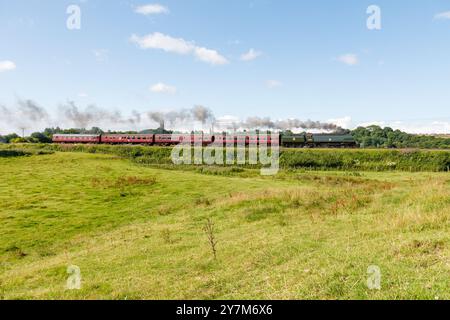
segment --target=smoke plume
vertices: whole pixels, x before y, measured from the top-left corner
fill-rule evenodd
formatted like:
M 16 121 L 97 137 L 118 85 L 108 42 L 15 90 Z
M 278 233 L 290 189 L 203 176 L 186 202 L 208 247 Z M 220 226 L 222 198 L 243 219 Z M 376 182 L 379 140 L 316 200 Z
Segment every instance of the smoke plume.
M 249 117 L 245 121 L 239 122 L 234 122 L 227 127 L 235 129 L 239 128 L 252 130 L 261 129 L 279 130 L 281 131 L 297 129 L 312 130 L 312 129 L 317 130 L 336 131 L 341 129 L 340 127 L 334 124 L 330 123 L 325 123 L 318 121 L 307 120 L 305 121 L 297 119 L 275 120 L 270 119 L 272 118 Z
M 149 112 L 148 115 L 149 118 L 160 125 L 160 128 L 163 128 L 165 123 L 164 114 L 160 112 Z
M 192 110 L 192 114 L 195 120 L 199 121 L 203 124 L 208 123 L 208 122 L 212 123 L 215 121 L 215 117 L 212 111 L 209 109 L 203 106 L 197 105 Z
M 159 123 L 162 128 L 165 123 L 169 123 L 172 127 L 177 124 L 187 123 L 200 122 L 204 125 L 208 123 L 213 125 L 215 118 L 213 112 L 209 109 L 203 106 L 198 105 L 190 109 L 183 109 L 179 111 L 159 112 L 148 112 L 148 117 L 153 121 Z
M 8 120 L 11 114 L 11 111 L 3 105 L 0 105 L 0 116 L 1 114 L 0 119 L 3 120 Z
M 18 102 L 18 110 L 21 115 L 22 115 L 22 119 L 24 118 L 33 122 L 42 121 L 48 118 L 48 114 L 46 110 L 35 103 L 34 101 L 30 100 L 23 100 L 19 99 Z
M 192 108 L 166 112 L 160 111 L 151 111 L 144 113 L 140 113 L 134 110 L 128 116 L 124 116 L 119 112 L 114 110 L 101 108 L 94 105 L 89 105 L 84 108 L 77 106 L 75 102 L 69 101 L 61 105 L 56 109 L 57 113 L 53 117 L 42 107 L 33 101 L 18 99 L 16 104 L 12 109 L 0 104 L 0 123 L 3 127 L 36 129 L 44 126 L 59 126 L 83 128 L 94 127 L 102 127 L 107 130 L 120 128 L 126 130 L 141 128 L 146 129 L 153 126 L 155 122 L 161 127 L 168 126 L 171 130 L 189 131 L 201 124 L 203 129 L 212 128 L 223 130 L 267 130 L 280 131 L 301 129 L 307 130 L 340 131 L 340 127 L 334 124 L 317 121 L 294 119 L 276 120 L 266 117 L 250 117 L 243 121 L 229 116 L 230 121 L 218 120 L 210 109 L 201 105 L 197 105 Z
M 132 111 L 131 117 L 125 118 L 117 111 L 111 111 L 100 108 L 94 105 L 90 105 L 84 110 L 80 109 L 72 100 L 66 103 L 68 104 L 60 105 L 59 110 L 65 120 L 67 120 L 72 123 L 79 128 L 86 128 L 90 126 L 97 126 L 101 123 L 106 123 L 114 125 L 118 124 L 123 125 L 129 124 L 134 125 L 138 125 L 141 121 L 141 115 L 136 111 Z
M 315 121 L 309 120 L 304 121 L 297 119 L 289 119 L 285 120 L 277 121 L 275 123 L 275 129 L 284 130 L 288 130 L 294 128 L 308 129 L 329 130 L 327 131 L 333 130 L 340 129 L 337 125 L 329 123 L 324 123 L 319 121 Z

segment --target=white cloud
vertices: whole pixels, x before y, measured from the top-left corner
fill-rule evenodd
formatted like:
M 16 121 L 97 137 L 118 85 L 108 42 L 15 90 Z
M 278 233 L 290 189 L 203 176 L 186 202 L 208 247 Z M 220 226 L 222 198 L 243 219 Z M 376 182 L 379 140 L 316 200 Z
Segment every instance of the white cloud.
M 150 91 L 154 92 L 155 93 L 162 93 L 171 94 L 175 94 L 177 91 L 176 87 L 172 86 L 162 83 L 158 83 L 150 87 Z
M 197 58 L 202 61 L 215 65 L 223 65 L 228 63 L 228 60 L 224 57 L 220 55 L 217 51 L 201 47 L 195 47 L 195 51 L 194 53 Z
M 131 35 L 131 42 L 135 43 L 142 49 L 159 49 L 163 50 L 167 52 L 171 52 L 181 54 L 188 54 L 192 52 L 195 46 L 192 43 L 188 42 L 181 38 L 175 38 L 163 34 L 156 31 L 155 33 L 140 37 L 136 35 Z
M 223 65 L 228 63 L 227 59 L 221 55 L 215 50 L 209 49 L 204 47 L 196 46 L 194 42 L 187 41 L 181 38 L 176 38 L 157 32 L 141 37 L 136 35 L 131 35 L 130 41 L 138 45 L 142 49 L 158 49 L 173 53 L 184 55 L 190 54 L 202 61 L 214 65 Z
M 353 119 L 349 116 L 346 116 L 342 118 L 330 119 L 327 122 L 334 124 L 342 128 L 347 129 L 351 128 L 352 120 Z
M 88 94 L 84 92 L 80 92 L 78 95 L 78 97 L 83 98 L 87 98 L 88 96 Z
M 240 59 L 243 61 L 250 61 L 254 60 L 263 54 L 259 51 L 255 51 L 253 48 L 248 51 L 248 52 L 241 55 Z
M 436 20 L 445 20 L 450 19 L 450 11 L 446 11 L 448 12 L 442 12 L 435 15 L 434 18 Z
M 12 70 L 16 69 L 16 64 L 14 62 L 7 60 L 5 61 L 0 61 L 0 72 L 12 71 Z
M 237 124 L 241 122 L 240 118 L 232 115 L 225 115 L 223 116 L 217 117 L 214 124 L 214 129 L 221 130 L 225 130 L 228 128 L 234 128 L 236 125 Z
M 237 123 L 241 121 L 239 117 L 232 115 L 226 115 L 218 117 L 217 116 L 216 123 L 224 124 L 228 124 Z
M 271 89 L 277 88 L 282 86 L 282 83 L 280 81 L 276 80 L 269 80 L 267 81 L 266 82 L 266 86 Z
M 169 9 L 166 7 L 162 5 L 158 4 L 148 4 L 146 5 L 142 5 L 135 8 L 135 12 L 139 14 L 146 15 L 163 14 L 167 14 L 169 13 Z
M 357 65 L 359 62 L 358 56 L 355 54 L 345 54 L 340 56 L 336 59 L 336 60 L 345 64 L 351 66 Z

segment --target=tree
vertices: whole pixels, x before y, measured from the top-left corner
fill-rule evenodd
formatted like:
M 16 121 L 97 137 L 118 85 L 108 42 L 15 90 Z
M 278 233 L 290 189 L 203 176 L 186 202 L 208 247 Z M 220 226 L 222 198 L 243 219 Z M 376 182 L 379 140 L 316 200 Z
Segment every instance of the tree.
M 31 135 L 31 138 L 35 139 L 37 142 L 42 143 L 51 143 L 52 141 L 52 139 L 44 133 L 36 132 Z
M 395 148 L 450 148 L 450 139 L 424 135 L 414 135 L 387 127 L 383 128 L 374 125 L 367 127 L 359 127 L 351 132 L 357 142 L 363 147 Z
M 5 143 L 9 143 L 14 139 L 15 139 L 20 137 L 18 135 L 14 133 L 15 134 L 4 135 L 6 136 L 0 136 L 0 142 Z

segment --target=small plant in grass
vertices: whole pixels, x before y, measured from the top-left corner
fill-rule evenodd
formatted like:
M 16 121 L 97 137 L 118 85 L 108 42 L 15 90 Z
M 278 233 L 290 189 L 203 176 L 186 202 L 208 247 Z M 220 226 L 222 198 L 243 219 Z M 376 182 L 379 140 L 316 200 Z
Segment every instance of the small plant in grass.
M 212 203 L 210 199 L 206 198 L 198 198 L 197 200 L 196 198 L 195 204 L 198 206 L 204 205 L 206 206 L 210 206 Z
M 26 257 L 28 255 L 22 249 L 16 246 L 11 246 L 5 250 L 5 252 L 9 252 L 13 254 L 18 258 L 21 259 Z
M 171 231 L 169 229 L 165 229 L 161 231 L 161 236 L 166 244 L 172 244 L 174 243 L 174 239 L 172 238 Z
M 209 218 L 208 218 L 203 229 L 206 234 L 208 238 L 209 243 L 215 260 L 217 259 L 217 251 L 216 246 L 218 242 L 215 236 L 215 230 L 213 221 Z
M 5 291 L 3 287 L 3 283 L 0 279 L 0 300 L 4 300 L 6 299 L 5 296 Z
M 171 212 L 171 211 L 170 207 L 163 205 L 161 206 L 157 209 L 158 214 L 161 216 L 166 216 L 170 214 Z
M 126 197 L 127 195 L 127 194 L 124 188 L 121 188 L 119 193 L 120 197 Z

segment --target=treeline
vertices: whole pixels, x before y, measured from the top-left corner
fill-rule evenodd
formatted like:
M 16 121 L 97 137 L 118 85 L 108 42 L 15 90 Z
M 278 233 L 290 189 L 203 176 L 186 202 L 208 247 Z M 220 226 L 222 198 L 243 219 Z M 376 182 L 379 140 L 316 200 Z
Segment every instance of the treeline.
M 100 134 L 104 132 L 100 128 L 94 127 L 90 129 L 74 129 L 76 128 L 68 129 L 62 129 L 57 127 L 55 128 L 47 128 L 42 132 L 34 132 L 29 136 L 25 137 L 21 137 L 16 134 L 12 134 L 1 136 L 0 134 L 0 143 L 52 143 L 52 138 L 54 134 Z
M 371 126 L 367 127 L 359 127 L 353 131 L 349 131 L 362 148 L 410 148 L 433 149 L 450 149 L 450 138 L 421 135 L 408 134 L 399 130 L 394 130 L 388 127 L 382 128 L 378 126 Z M 139 132 L 133 131 L 121 132 L 111 131 L 105 132 L 98 127 L 94 127 L 90 129 L 62 129 L 57 127 L 55 128 L 48 128 L 41 132 L 36 132 L 27 137 L 20 137 L 16 134 L 11 134 L 3 136 L 0 135 L 0 143 L 51 143 L 53 134 L 101 134 L 105 133 L 118 134 L 158 134 L 165 133 L 169 134 L 173 132 L 162 129 L 150 129 Z
M 90 129 L 79 129 L 75 128 L 67 129 L 62 129 L 57 127 L 55 128 L 47 128 L 41 132 L 34 132 L 29 136 L 25 137 L 21 137 L 16 134 L 0 135 L 0 143 L 51 143 L 54 134 L 102 134 L 106 133 L 111 134 L 170 134 L 173 132 L 162 129 L 153 129 L 145 130 L 140 132 L 134 131 L 104 131 L 97 127 L 93 127 Z
M 39 132 L 36 132 L 31 135 L 27 137 L 21 137 L 16 134 L 12 134 L 1 136 L 0 134 L 0 143 L 51 143 L 53 139 L 49 136 L 43 133 Z
M 375 126 L 363 127 L 359 127 L 351 132 L 353 136 L 362 148 L 411 148 L 434 149 L 446 149 L 450 148 L 450 138 L 442 138 L 433 136 L 408 134 L 399 130 L 394 130 L 388 127 L 383 128 L 373 125 Z

